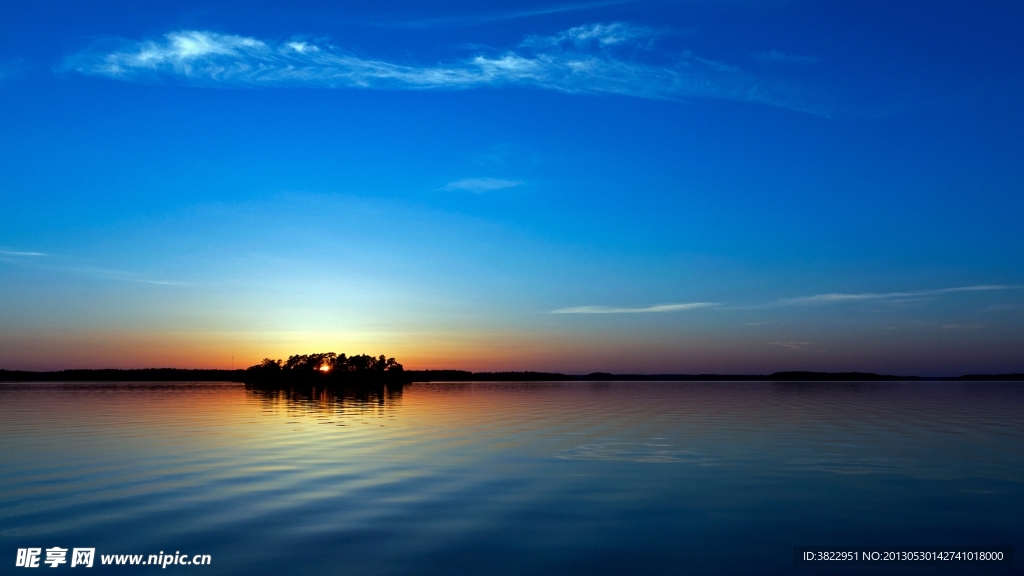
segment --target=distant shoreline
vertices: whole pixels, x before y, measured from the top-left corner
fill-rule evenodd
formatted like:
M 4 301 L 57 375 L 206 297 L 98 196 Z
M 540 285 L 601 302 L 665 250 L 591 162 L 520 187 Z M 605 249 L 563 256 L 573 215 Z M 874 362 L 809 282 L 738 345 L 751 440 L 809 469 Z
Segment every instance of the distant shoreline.
M 402 379 L 407 382 L 465 382 L 478 381 L 501 382 L 531 381 L 795 381 L 873 382 L 892 381 L 1024 381 L 1024 374 L 974 374 L 940 377 L 900 376 L 858 372 L 816 372 L 802 371 L 780 372 L 764 375 L 682 374 L 627 374 L 593 373 L 582 375 L 539 372 L 473 372 L 458 370 L 405 370 Z M 149 369 L 76 369 L 56 371 L 34 371 L 0 370 L 0 382 L 34 382 L 57 381 L 96 382 L 131 381 L 146 382 L 191 381 L 220 381 L 245 382 L 247 374 L 245 369 L 232 370 L 153 368 Z

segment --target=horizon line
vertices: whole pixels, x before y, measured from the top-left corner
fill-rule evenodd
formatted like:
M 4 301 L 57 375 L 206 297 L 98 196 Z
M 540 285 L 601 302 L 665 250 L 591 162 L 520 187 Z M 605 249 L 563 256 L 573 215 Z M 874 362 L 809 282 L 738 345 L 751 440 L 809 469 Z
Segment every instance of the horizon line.
M 1024 372 L 992 373 L 972 373 L 957 375 L 932 376 L 883 374 L 872 372 L 850 371 L 835 371 L 786 370 L 760 374 L 683 373 L 613 373 L 600 371 L 576 374 L 527 370 L 521 371 L 489 371 L 477 372 L 459 369 L 421 369 L 402 371 L 408 374 L 439 373 L 457 374 L 471 376 L 513 376 L 520 375 L 543 376 L 584 381 L 589 378 L 595 380 L 613 379 L 623 381 L 630 379 L 646 379 L 663 381 L 712 379 L 725 380 L 731 379 L 752 381 L 789 377 L 794 380 L 815 381 L 815 377 L 824 381 L 904 381 L 908 380 L 925 381 L 947 381 L 979 379 L 1010 381 L 1024 381 Z M 47 381 L 40 379 L 22 380 L 5 378 L 5 376 L 18 374 L 38 376 L 69 373 L 126 372 L 153 372 L 222 373 L 244 375 L 248 368 L 227 369 L 217 368 L 164 368 L 76 368 L 53 370 L 16 370 L 0 368 L 0 382 L 38 382 Z M 116 380 L 90 379 L 86 380 L 65 380 L 72 382 L 108 382 Z M 149 382 L 170 381 L 169 380 L 129 380 L 125 381 Z M 410 382 L 429 382 L 435 380 L 413 380 Z

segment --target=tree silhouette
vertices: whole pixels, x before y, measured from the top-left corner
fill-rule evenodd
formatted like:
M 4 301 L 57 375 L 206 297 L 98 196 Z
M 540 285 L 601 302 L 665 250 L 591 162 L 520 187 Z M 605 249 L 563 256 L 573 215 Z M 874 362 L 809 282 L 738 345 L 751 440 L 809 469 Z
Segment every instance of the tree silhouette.
M 286 361 L 267 358 L 246 370 L 246 381 L 265 383 L 322 383 L 326 384 L 341 383 L 369 383 L 402 382 L 404 367 L 393 358 L 387 358 L 384 354 L 377 357 L 364 354 L 349 356 L 332 352 L 291 355 Z

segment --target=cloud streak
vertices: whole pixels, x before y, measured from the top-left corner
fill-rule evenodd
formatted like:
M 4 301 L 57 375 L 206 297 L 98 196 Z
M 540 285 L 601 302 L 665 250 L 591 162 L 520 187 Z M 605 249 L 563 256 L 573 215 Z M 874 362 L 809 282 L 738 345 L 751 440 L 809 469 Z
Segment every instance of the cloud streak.
M 76 264 L 65 257 L 55 256 L 41 252 L 0 250 L 0 262 L 37 269 L 63 273 L 71 273 L 80 275 L 115 280 L 155 285 L 174 286 L 192 286 L 194 283 L 168 280 L 154 280 L 146 278 L 138 273 L 95 266 Z M 39 257 L 48 257 L 44 260 L 38 260 Z M 52 258 L 57 258 L 56 264 Z
M 560 309 L 552 311 L 553 314 L 622 314 L 645 313 L 658 313 L 677 312 L 718 306 L 718 303 L 700 302 L 687 303 L 667 304 L 636 308 L 597 306 L 580 306 Z
M 117 49 L 93 49 L 68 57 L 64 68 L 83 74 L 133 82 L 175 82 L 198 86 L 253 87 L 308 87 L 410 90 L 462 90 L 502 86 L 523 86 L 574 94 L 611 94 L 674 101 L 700 97 L 764 104 L 823 114 L 822 110 L 803 103 L 794 90 L 754 76 L 735 67 L 686 52 L 668 56 L 653 49 L 659 32 L 648 28 L 617 22 L 582 25 L 551 36 L 529 36 L 515 48 L 503 50 L 480 50 L 466 58 L 429 65 L 396 62 L 359 56 L 328 43 L 296 39 L 279 42 L 207 31 L 185 30 L 168 33 L 160 40 L 125 41 Z
M 1021 285 L 1011 285 L 991 284 L 902 292 L 876 293 L 831 293 L 802 297 L 782 299 L 765 304 L 750 306 L 723 306 L 719 303 L 702 302 L 667 304 L 636 308 L 601 306 L 577 306 L 550 311 L 555 314 L 610 314 L 676 312 L 711 307 L 719 307 L 723 310 L 743 310 L 773 308 L 792 305 L 824 305 L 872 301 L 895 301 L 900 299 L 943 295 L 957 293 L 998 291 L 1020 289 Z M 807 343 L 791 342 L 786 343 L 769 342 L 774 345 L 804 345 Z M 751 325 L 767 324 L 771 322 L 758 322 Z
M 1013 285 L 976 285 L 970 286 L 914 291 L 882 293 L 829 293 L 797 298 L 781 299 L 774 304 L 779 305 L 824 304 L 829 304 L 876 300 L 888 300 L 939 295 L 966 292 L 993 291 L 1017 289 L 1021 286 Z
M 442 189 L 446 191 L 466 191 L 480 193 L 516 187 L 522 185 L 523 181 L 517 181 L 494 178 L 466 178 L 447 183 Z
M 776 341 L 774 342 L 769 342 L 766 344 L 783 347 L 793 350 L 800 351 L 805 351 L 810 344 L 810 342 L 795 341 L 781 342 Z
M 395 28 L 423 28 L 475 26 L 498 22 L 553 14 L 592 10 L 607 7 L 628 4 L 630 0 L 612 0 L 600 2 L 558 5 L 529 10 L 518 11 L 476 16 L 434 18 L 386 23 L 375 23 L 380 26 Z

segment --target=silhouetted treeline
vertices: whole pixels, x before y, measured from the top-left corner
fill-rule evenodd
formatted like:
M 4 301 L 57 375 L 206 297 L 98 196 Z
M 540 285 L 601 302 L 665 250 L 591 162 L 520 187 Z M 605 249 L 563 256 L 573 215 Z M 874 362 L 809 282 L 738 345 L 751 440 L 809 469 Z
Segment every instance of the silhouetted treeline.
M 768 379 L 775 381 L 820 381 L 824 380 L 835 381 L 913 381 L 922 380 L 922 377 L 912 376 L 905 376 L 883 375 L 871 373 L 853 372 L 826 373 L 803 371 L 790 371 L 786 372 L 777 372 L 768 376 Z
M 157 368 L 148 369 L 74 369 L 44 372 L 0 370 L 0 381 L 15 382 L 35 382 L 48 381 L 52 382 L 69 381 L 87 382 L 91 381 L 102 382 L 167 382 L 180 381 L 194 382 L 203 381 L 207 382 L 226 381 L 242 382 L 244 371 L 238 370 Z
M 856 372 L 834 373 L 812 372 L 779 372 L 767 375 L 689 374 L 617 374 L 602 372 L 596 372 L 583 375 L 568 375 L 560 373 L 530 372 L 473 372 L 453 370 L 406 371 L 411 381 L 889 381 L 924 380 L 925 378 L 914 376 L 898 376 Z M 966 377 L 949 377 L 947 378 L 928 378 L 928 380 L 962 380 Z
M 458 370 L 405 370 L 392 359 L 362 355 L 349 358 L 342 355 L 343 363 L 338 363 L 339 357 L 325 353 L 293 356 L 287 361 L 267 360 L 246 370 L 182 369 L 166 368 L 144 369 L 77 369 L 45 372 L 0 370 L 0 382 L 78 381 L 82 382 L 151 381 L 166 382 L 170 381 L 291 382 L 320 383 L 341 382 L 402 382 L 535 381 L 1024 381 L 1024 374 L 975 374 L 951 377 L 897 376 L 855 372 L 836 373 L 799 371 L 795 372 L 779 372 L 767 375 L 677 374 L 616 374 L 597 372 L 584 375 L 538 372 L 473 372 Z M 331 369 L 327 371 L 316 369 L 329 358 Z M 344 370 L 336 371 L 338 366 L 344 366 Z
M 403 382 L 408 381 L 401 364 L 393 358 L 387 358 L 383 355 L 376 357 L 363 354 L 349 357 L 343 353 L 326 352 L 291 356 L 285 361 L 266 358 L 260 363 L 246 369 L 244 378 L 245 382 L 258 384 L 293 383 L 313 384 L 318 383 L 331 384 Z
M 404 372 L 412 382 L 449 382 L 472 381 L 571 381 L 585 379 L 585 377 L 558 373 L 535 372 L 531 371 L 521 372 L 474 372 L 459 370 L 412 370 Z

